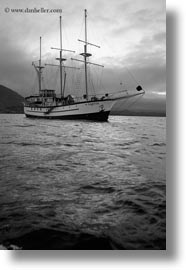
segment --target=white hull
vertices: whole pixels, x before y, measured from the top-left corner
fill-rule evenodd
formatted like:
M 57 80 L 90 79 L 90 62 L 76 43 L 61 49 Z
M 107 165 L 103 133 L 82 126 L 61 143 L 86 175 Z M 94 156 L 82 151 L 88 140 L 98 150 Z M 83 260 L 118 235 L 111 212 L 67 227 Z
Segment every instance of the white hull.
M 47 118 L 48 119 L 85 119 L 98 120 L 105 121 L 107 120 L 112 107 L 116 101 L 117 100 L 105 100 L 99 101 L 101 100 L 97 101 L 92 101 L 77 103 L 69 105 L 62 105 L 45 107 L 39 106 L 29 106 L 25 105 L 24 108 L 24 112 L 27 117 Z

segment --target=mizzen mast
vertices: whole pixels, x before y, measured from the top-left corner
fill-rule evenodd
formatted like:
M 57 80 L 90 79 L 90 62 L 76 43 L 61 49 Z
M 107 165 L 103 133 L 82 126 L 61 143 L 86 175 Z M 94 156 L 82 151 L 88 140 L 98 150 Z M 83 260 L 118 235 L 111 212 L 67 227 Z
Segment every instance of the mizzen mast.
M 40 37 L 40 52 L 39 65 L 37 66 L 33 63 L 35 62 L 32 62 L 32 66 L 33 64 L 38 76 L 39 86 L 39 94 L 41 93 L 42 85 L 42 69 L 45 67 L 41 65 L 41 43 L 42 37 Z

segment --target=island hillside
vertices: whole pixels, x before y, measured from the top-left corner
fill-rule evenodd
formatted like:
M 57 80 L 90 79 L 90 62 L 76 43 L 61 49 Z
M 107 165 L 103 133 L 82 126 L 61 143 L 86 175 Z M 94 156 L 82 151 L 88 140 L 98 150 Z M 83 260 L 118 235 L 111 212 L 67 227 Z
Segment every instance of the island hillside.
M 23 104 L 24 98 L 20 95 L 14 91 L 2 85 L 0 85 L 0 113 L 23 113 Z

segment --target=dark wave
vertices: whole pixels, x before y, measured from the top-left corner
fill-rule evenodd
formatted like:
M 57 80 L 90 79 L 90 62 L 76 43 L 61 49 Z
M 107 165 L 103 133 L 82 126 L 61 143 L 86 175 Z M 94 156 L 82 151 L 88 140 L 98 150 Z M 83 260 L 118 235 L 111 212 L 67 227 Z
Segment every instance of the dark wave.
M 112 243 L 111 243 L 110 239 L 104 236 L 98 236 L 93 234 L 63 231 L 59 231 L 55 230 L 42 228 L 43 229 L 36 230 L 16 238 L 6 240 L 1 244 L 8 249 L 12 249 L 13 245 L 17 247 L 24 250 L 109 250 L 113 249 Z
M 35 125 L 29 124 L 25 124 L 21 125 L 17 124 L 12 126 L 17 127 L 26 128 L 31 127 L 35 127 Z
M 13 141 L 9 141 L 8 142 L 4 142 L 0 143 L 3 144 L 7 145 L 5 144 L 9 145 L 11 144 L 19 146 L 33 146 L 31 147 L 38 146 L 51 146 L 54 144 L 48 143 L 43 143 L 29 142 L 19 142 Z
M 165 238 L 160 235 L 153 238 L 149 242 L 149 239 L 144 239 L 139 241 L 137 235 L 129 235 L 125 237 L 126 241 L 122 241 L 121 237 L 118 234 L 119 230 L 115 231 L 115 230 L 105 233 L 101 234 L 92 234 L 84 232 L 72 231 L 62 231 L 51 229 L 41 228 L 36 230 L 35 230 L 19 236 L 15 238 L 8 239 L 0 243 L 0 247 L 2 246 L 9 250 L 15 249 L 30 250 L 115 250 L 135 250 L 137 249 L 142 250 L 146 249 L 147 250 L 159 249 L 163 250 L 167 248 L 166 247 Z M 129 243 L 127 237 L 131 237 L 130 245 Z
M 116 201 L 115 202 L 114 209 L 122 209 L 124 210 L 129 209 L 133 211 L 137 214 L 138 214 L 142 215 L 147 213 L 144 206 L 138 203 L 133 200 L 127 199 L 120 199 Z
M 124 147 L 133 145 L 137 143 L 139 143 L 139 141 L 137 140 L 134 140 L 126 142 L 125 141 L 122 143 L 118 143 L 118 142 L 114 144 L 117 146 L 119 146 Z
M 166 143 L 155 143 L 153 144 L 151 145 L 153 146 L 166 146 Z
M 108 193 L 112 193 L 116 191 L 113 187 L 104 187 L 92 185 L 84 185 L 86 186 L 81 186 L 80 189 L 81 190 L 95 192 L 102 193 L 106 193 L 104 192 Z

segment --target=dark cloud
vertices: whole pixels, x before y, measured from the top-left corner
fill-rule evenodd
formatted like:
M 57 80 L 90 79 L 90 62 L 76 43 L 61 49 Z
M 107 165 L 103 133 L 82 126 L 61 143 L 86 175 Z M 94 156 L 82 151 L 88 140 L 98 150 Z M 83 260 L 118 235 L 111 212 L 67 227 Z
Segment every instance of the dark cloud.
M 6 42 L 7 40 L 6 39 L 1 42 L 5 42 L 6 46 L 1 46 L 0 53 L 1 64 L 0 65 L 0 82 L 6 86 L 10 87 L 11 89 L 18 90 L 23 95 L 26 91 L 26 87 L 28 91 L 28 87 L 30 84 L 29 74 L 31 74 L 31 68 L 32 70 L 30 59 L 30 55 L 25 53 L 22 47 L 20 47 L 16 46 L 16 42 L 14 43 Z
M 36 7 L 53 8 L 63 8 L 63 16 L 64 20 L 63 24 L 64 34 L 68 41 L 64 44 L 70 49 L 74 49 L 76 44 L 72 39 L 76 41 L 80 32 L 83 36 L 83 9 L 87 7 L 89 16 L 88 25 L 91 34 L 95 26 L 94 35 L 90 35 L 90 42 L 94 40 L 104 46 L 100 52 L 96 51 L 99 57 L 99 63 L 103 63 L 105 67 L 104 71 L 100 71 L 102 78 L 101 91 L 115 91 L 121 88 L 121 83 L 128 88 L 134 88 L 138 82 L 144 86 L 148 93 L 157 92 L 165 92 L 166 83 L 165 64 L 165 1 L 159 0 L 155 1 L 149 0 L 113 0 L 108 2 L 108 0 L 96 0 L 88 1 L 84 0 L 74 1 L 65 0 L 62 2 L 58 0 L 38 1 L 34 0 L 26 1 L 15 1 L 1 0 L 1 9 L 0 28 L 1 32 L 0 41 L 1 42 L 0 55 L 1 60 L 0 67 L 0 83 L 16 90 L 25 96 L 35 81 L 35 72 L 31 64 L 33 60 L 37 60 L 39 56 L 39 36 L 43 36 L 43 49 L 42 47 L 43 59 L 46 62 L 51 62 L 58 55 L 50 51 L 50 46 L 58 46 L 59 42 L 59 14 L 13 14 L 4 12 L 4 7 L 17 8 L 27 7 L 32 8 Z M 48 81 L 53 82 L 49 73 L 50 68 L 44 71 L 49 77 Z
M 103 74 L 104 88 L 111 92 L 123 89 L 134 90 L 138 84 L 142 85 L 142 86 L 146 91 L 147 93 L 158 92 L 166 92 L 165 71 L 164 66 L 161 67 L 151 66 L 150 65 L 146 67 L 139 67 L 141 66 L 135 67 L 129 67 L 115 68 L 105 69 Z M 122 82 L 122 88 L 120 84 L 120 83 Z

